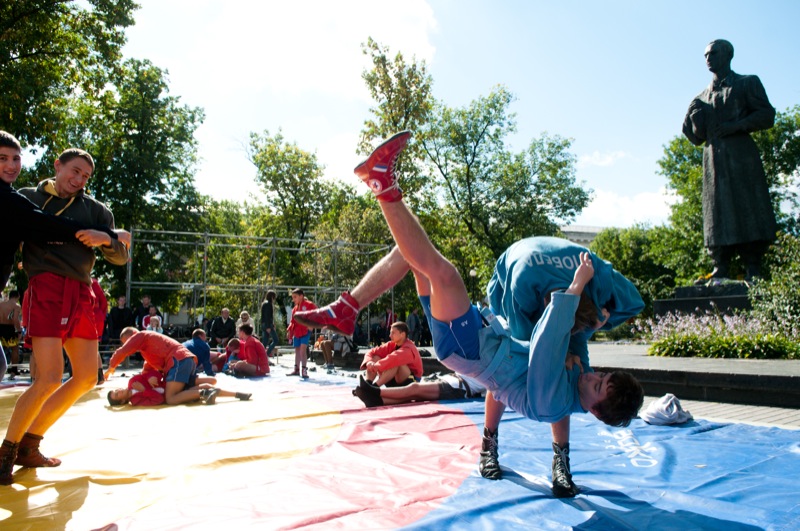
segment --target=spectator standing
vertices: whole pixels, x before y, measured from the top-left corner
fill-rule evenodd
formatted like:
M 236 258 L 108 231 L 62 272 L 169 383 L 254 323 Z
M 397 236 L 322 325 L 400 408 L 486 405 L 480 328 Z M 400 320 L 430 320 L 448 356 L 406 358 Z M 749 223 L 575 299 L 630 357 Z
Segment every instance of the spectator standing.
M 117 306 L 111 309 L 108 316 L 108 327 L 109 339 L 113 341 L 119 340 L 120 332 L 126 327 L 135 325 L 135 321 L 132 310 L 127 305 L 127 299 L 124 295 L 117 298 Z
M 274 318 L 275 306 L 275 301 L 277 296 L 275 291 L 269 290 L 264 301 L 261 306 L 261 321 L 262 343 L 266 348 L 268 356 L 273 356 L 273 350 L 279 345 L 279 338 L 275 326 Z
M 409 331 L 409 338 L 418 346 L 421 335 L 421 324 L 419 316 L 419 308 L 415 307 L 409 315 L 407 324 Z
M 309 311 L 317 308 L 315 304 L 305 299 L 303 290 L 299 288 L 295 288 L 291 294 L 294 305 L 292 309 L 292 318 L 287 330 L 287 340 L 293 344 L 295 351 L 295 362 L 294 371 L 288 375 L 293 376 L 301 376 L 305 379 L 308 379 L 307 365 L 307 361 L 310 338 L 310 330 L 305 326 L 294 319 L 294 315 L 299 312 Z
M 19 291 L 13 290 L 9 292 L 7 300 L 0 302 L 0 345 L 5 348 L 10 350 L 11 354 L 10 364 L 15 365 L 20 363 L 19 354 L 19 347 L 22 329 L 21 318 L 21 307 L 19 304 Z M 0 376 L 0 381 L 5 373 L 5 368 Z

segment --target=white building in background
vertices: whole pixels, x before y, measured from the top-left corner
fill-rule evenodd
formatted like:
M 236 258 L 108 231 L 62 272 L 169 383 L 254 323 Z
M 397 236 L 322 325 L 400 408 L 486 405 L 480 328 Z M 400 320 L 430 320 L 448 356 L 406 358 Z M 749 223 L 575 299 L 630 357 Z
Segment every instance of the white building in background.
M 578 225 L 565 225 L 560 227 L 560 229 L 566 239 L 574 243 L 588 248 L 589 246 L 595 238 L 605 227 L 586 226 Z

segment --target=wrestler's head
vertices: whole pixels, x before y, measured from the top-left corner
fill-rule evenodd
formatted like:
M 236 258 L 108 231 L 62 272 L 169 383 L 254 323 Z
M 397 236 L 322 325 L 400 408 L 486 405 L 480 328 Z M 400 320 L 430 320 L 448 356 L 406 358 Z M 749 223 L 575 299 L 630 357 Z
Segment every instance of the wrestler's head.
M 582 407 L 603 422 L 611 426 L 622 427 L 629 425 L 632 419 L 636 417 L 643 403 L 644 393 L 641 385 L 629 372 L 615 371 L 610 373 L 596 372 L 582 373 L 578 382 L 579 399 Z
M 111 406 L 120 406 L 129 403 L 132 393 L 131 389 L 123 388 L 118 389 L 114 389 L 109 391 L 107 396 L 108 401 Z
M 0 180 L 7 184 L 13 184 L 18 177 L 21 171 L 21 146 L 18 140 L 12 135 L 4 131 L 0 131 Z
M 55 162 L 55 189 L 60 197 L 71 197 L 77 194 L 84 189 L 86 183 L 91 176 L 94 170 L 94 162 L 90 154 L 83 150 L 75 148 L 71 148 L 64 151 Z

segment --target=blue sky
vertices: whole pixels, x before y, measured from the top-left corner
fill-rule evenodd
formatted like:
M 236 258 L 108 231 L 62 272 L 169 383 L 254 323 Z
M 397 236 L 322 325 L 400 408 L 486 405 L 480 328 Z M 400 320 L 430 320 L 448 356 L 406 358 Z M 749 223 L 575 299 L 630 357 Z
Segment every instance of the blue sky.
M 799 33 L 800 2 L 788 0 L 755 2 L 737 0 L 696 2 L 679 0 L 620 1 L 450 0 L 359 1 L 293 0 L 138 0 L 137 25 L 129 30 L 125 56 L 148 59 L 169 72 L 171 93 L 184 103 L 205 108 L 206 120 L 197 132 L 201 160 L 197 175 L 197 189 L 218 199 L 245 200 L 258 196 L 254 167 L 246 160 L 245 147 L 250 131 L 282 130 L 286 139 L 311 152 L 326 166 L 326 177 L 355 183 L 352 169 L 361 158 L 354 153 L 358 134 L 372 104 L 360 75 L 369 63 L 359 47 L 369 36 L 403 55 L 426 61 L 434 81 L 434 96 L 450 106 L 464 106 L 501 83 L 517 96 L 510 109 L 517 114 L 518 131 L 509 144 L 517 152 L 544 132 L 574 139 L 572 151 L 578 158 L 577 178 L 594 191 L 594 199 L 575 224 L 626 227 L 638 222 L 665 223 L 669 210 L 657 164 L 665 145 L 679 133 L 688 103 L 711 81 L 702 56 L 706 44 L 717 37 L 730 40 L 735 48 L 734 71 L 760 76 L 774 107 L 781 111 L 800 103 Z

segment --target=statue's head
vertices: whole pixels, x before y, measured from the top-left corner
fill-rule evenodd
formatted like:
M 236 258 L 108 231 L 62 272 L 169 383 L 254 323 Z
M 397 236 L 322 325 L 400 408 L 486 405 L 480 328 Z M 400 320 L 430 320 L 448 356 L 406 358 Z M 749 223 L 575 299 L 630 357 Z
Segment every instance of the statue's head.
M 734 50 L 733 46 L 729 41 L 722 39 L 717 39 L 709 43 L 706 48 L 704 54 L 708 68 L 713 73 L 720 73 L 730 69 L 730 65 L 734 54 Z

